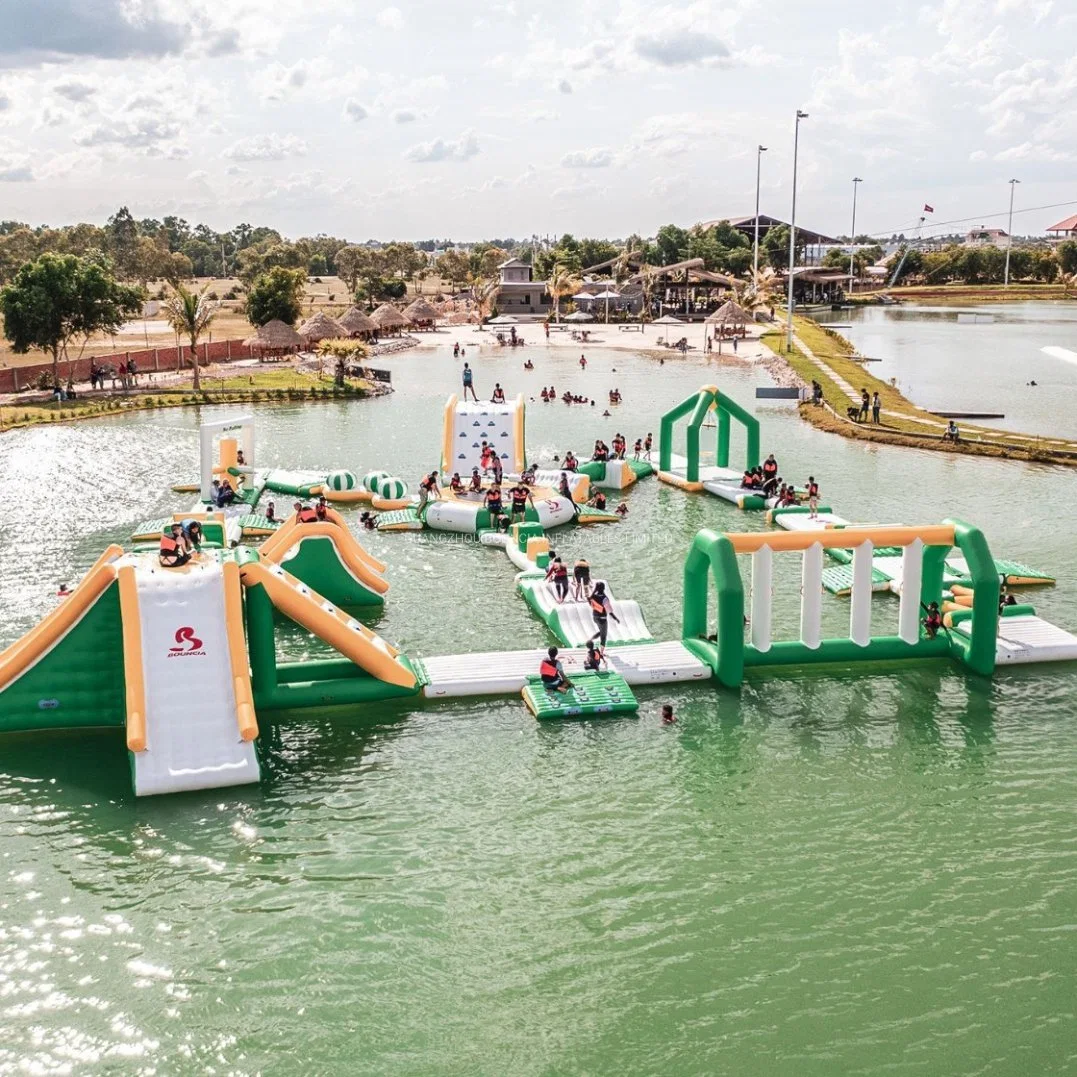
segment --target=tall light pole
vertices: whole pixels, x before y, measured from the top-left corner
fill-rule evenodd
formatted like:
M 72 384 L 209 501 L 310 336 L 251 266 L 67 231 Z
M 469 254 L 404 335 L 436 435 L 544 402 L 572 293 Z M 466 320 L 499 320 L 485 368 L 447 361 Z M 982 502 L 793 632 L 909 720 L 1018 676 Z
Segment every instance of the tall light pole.
M 760 185 L 761 169 L 761 156 L 768 148 L 758 144 L 757 151 L 757 175 L 755 209 L 754 236 L 753 275 L 753 283 L 758 288 L 759 242 Z
M 862 180 L 859 176 L 852 179 L 853 187 L 852 219 L 850 236 L 851 242 L 849 276 L 849 291 L 852 292 L 853 287 L 855 264 L 855 248 L 856 244 L 855 237 L 856 206 L 857 200 L 857 189 Z
M 1008 228 L 1006 252 L 1004 276 L 1004 287 L 1008 288 L 1009 280 L 1010 254 L 1012 243 L 1012 222 L 1015 187 L 1020 181 L 1012 178 L 1008 181 L 1011 187 L 1009 205 Z
M 792 203 L 790 229 L 790 239 L 788 273 L 787 345 L 787 351 L 792 351 L 794 295 L 793 291 L 794 279 L 793 273 L 795 258 L 795 224 L 797 171 L 798 159 L 799 125 L 801 120 L 809 117 L 807 113 L 797 108 L 796 115 L 794 150 L 794 160 L 792 190 Z

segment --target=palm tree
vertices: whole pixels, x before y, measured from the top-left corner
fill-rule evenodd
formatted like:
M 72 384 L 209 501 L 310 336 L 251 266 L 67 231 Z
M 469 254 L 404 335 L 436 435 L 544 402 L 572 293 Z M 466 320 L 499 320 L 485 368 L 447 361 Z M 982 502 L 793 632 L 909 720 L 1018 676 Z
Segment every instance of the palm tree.
M 746 283 L 741 283 L 734 286 L 735 302 L 754 315 L 762 311 L 769 311 L 774 305 L 780 282 L 774 269 L 768 266 L 762 269 Z
M 192 353 L 191 358 L 193 373 L 193 390 L 200 391 L 200 376 L 197 346 L 199 338 L 208 327 L 216 315 L 219 304 L 206 298 L 206 289 L 196 292 L 187 289 L 181 284 L 176 284 L 173 293 L 164 305 L 166 319 L 175 332 L 189 339 Z
M 484 320 L 496 302 L 496 298 L 500 290 L 500 280 L 498 276 L 484 277 L 475 274 L 472 278 L 471 285 L 472 293 L 480 319 Z
M 582 286 L 581 281 L 575 276 L 564 265 L 555 265 L 548 283 L 548 290 L 554 302 L 554 309 L 555 321 L 559 321 L 560 302 L 562 298 L 575 294 L 578 288 Z

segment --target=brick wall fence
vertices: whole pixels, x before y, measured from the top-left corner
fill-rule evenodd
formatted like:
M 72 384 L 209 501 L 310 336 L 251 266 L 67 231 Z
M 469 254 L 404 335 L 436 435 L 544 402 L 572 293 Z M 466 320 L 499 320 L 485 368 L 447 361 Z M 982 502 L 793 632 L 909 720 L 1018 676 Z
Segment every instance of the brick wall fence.
M 69 366 L 73 367 L 73 382 L 89 382 L 91 361 L 99 367 L 112 367 L 117 370 L 131 359 L 139 372 L 175 371 L 190 366 L 190 346 L 179 349 L 173 347 L 140 349 L 82 358 L 72 365 L 61 361 L 60 370 L 62 383 L 67 384 Z M 39 377 L 43 372 L 51 375 L 52 367 L 51 361 L 28 366 L 0 368 L 0 394 L 35 388 Z M 199 344 L 198 350 L 201 363 L 225 362 L 251 358 L 251 350 L 238 339 Z

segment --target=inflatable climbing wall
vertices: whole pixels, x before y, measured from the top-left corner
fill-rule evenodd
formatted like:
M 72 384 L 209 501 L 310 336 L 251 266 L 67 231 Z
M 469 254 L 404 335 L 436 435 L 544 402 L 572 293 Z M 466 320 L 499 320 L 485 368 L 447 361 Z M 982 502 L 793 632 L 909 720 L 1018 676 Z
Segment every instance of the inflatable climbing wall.
M 526 466 L 524 450 L 524 404 L 522 395 L 506 403 L 460 402 L 454 393 L 446 404 L 441 469 L 446 476 L 458 471 L 466 479 L 473 467 L 481 467 L 482 441 L 493 445 L 506 473 L 519 473 Z

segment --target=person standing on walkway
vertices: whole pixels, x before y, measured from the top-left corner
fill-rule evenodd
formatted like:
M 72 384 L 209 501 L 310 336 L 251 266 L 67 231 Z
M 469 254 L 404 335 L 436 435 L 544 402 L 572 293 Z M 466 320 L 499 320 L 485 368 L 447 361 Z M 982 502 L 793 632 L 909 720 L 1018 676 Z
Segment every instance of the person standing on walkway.
M 872 416 L 872 422 L 877 425 L 880 424 L 881 402 L 878 391 L 875 391 L 873 395 L 871 404 Z
M 594 584 L 594 589 L 589 599 L 593 620 L 596 626 L 596 631 L 590 640 L 598 638 L 602 649 L 606 647 L 609 617 L 613 617 L 614 621 L 620 623 L 619 619 L 613 611 L 611 602 L 605 591 L 605 584 L 602 580 Z
M 867 421 L 870 405 L 870 399 L 869 394 L 866 388 L 862 388 L 861 393 L 861 402 L 859 412 L 859 421 Z
M 465 403 L 470 390 L 473 401 L 478 402 L 478 398 L 473 385 L 473 373 L 468 363 L 464 362 L 462 377 L 463 383 L 464 397 Z

